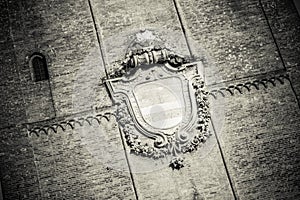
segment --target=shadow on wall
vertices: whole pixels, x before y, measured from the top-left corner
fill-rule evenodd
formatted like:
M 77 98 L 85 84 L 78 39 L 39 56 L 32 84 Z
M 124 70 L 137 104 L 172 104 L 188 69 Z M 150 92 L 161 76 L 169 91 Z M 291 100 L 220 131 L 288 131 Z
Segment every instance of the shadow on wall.
M 297 9 L 299 15 L 300 17 L 300 1 L 298 0 L 293 0 L 294 3 Z

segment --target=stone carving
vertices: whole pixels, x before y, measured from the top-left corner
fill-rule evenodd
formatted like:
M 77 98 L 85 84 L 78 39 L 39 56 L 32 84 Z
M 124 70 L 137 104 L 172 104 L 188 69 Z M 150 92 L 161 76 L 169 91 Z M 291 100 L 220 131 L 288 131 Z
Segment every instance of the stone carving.
M 170 154 L 174 156 L 170 164 L 173 169 L 178 169 L 184 166 L 182 157 L 178 157 L 179 154 L 193 151 L 209 137 L 208 125 L 210 120 L 208 98 L 208 93 L 204 88 L 204 83 L 200 75 L 196 73 L 191 77 L 186 77 L 183 72 L 184 68 L 176 68 L 169 65 L 167 57 L 164 64 L 153 64 L 141 65 L 135 69 L 129 70 L 121 77 L 107 80 L 106 83 L 110 91 L 116 106 L 116 116 L 126 141 L 130 148 L 132 153 L 157 159 Z M 197 64 L 189 66 L 197 69 Z
M 285 80 L 286 81 L 290 82 L 290 77 L 286 74 L 282 74 L 280 75 L 266 78 L 262 79 L 255 79 L 257 80 L 250 81 L 243 83 L 239 83 L 235 85 L 230 85 L 226 87 L 223 87 L 209 91 L 209 95 L 213 97 L 215 100 L 219 96 L 224 97 L 229 95 L 232 96 L 236 94 L 242 94 L 246 92 L 249 92 L 254 89 L 256 90 L 260 90 L 262 88 L 267 89 L 270 85 L 275 87 L 277 83 L 284 84 Z
M 173 67 L 178 67 L 182 65 L 183 64 L 188 63 L 188 59 L 183 56 L 177 55 L 173 52 L 166 49 L 163 49 L 159 47 L 155 47 L 152 49 L 148 47 L 147 48 L 143 48 L 138 50 L 130 51 L 129 52 L 124 60 L 121 64 L 119 69 L 114 72 L 110 74 L 110 78 L 115 78 L 123 76 L 126 72 L 132 68 L 134 68 L 142 65 L 157 64 L 162 64 L 166 62 L 170 64 Z
M 171 155 L 170 166 L 174 169 L 181 169 L 184 165 L 184 158 L 179 155 L 196 150 L 199 145 L 205 142 L 210 135 L 208 127 L 210 119 L 208 97 L 208 93 L 205 89 L 203 79 L 199 71 L 202 62 L 188 63 L 188 59 L 173 52 L 165 48 L 161 48 L 153 46 L 148 46 L 128 52 L 120 66 L 116 71 L 109 75 L 110 78 L 105 82 L 116 108 L 115 116 L 125 139 L 133 154 L 139 155 L 155 159 L 162 158 Z
M 101 124 L 101 119 L 103 118 L 107 120 L 105 121 L 110 121 L 110 117 L 115 115 L 114 113 L 106 112 L 102 114 L 99 114 L 101 113 L 95 115 L 76 118 L 72 118 L 72 119 L 65 121 L 60 121 L 50 124 L 46 125 L 42 125 L 30 127 L 30 125 L 26 125 L 25 129 L 26 128 L 28 132 L 29 137 L 30 136 L 34 135 L 39 136 L 42 134 L 48 135 L 51 133 L 57 133 L 60 129 L 60 131 L 64 131 L 68 129 L 74 129 L 78 127 L 81 127 L 87 124 L 90 125 L 94 123 Z

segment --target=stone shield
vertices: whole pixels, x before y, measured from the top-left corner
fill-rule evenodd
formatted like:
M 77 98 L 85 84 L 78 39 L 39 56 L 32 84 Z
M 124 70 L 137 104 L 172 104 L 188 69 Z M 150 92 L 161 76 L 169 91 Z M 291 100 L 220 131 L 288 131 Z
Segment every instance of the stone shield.
M 171 164 L 172 168 L 179 168 L 183 166 L 179 154 L 192 151 L 209 136 L 208 123 L 210 118 L 208 110 L 208 104 L 207 93 L 204 88 L 204 83 L 199 72 L 199 66 L 202 62 L 190 63 L 177 63 L 171 62 L 170 55 L 175 56 L 166 50 L 154 50 L 148 49 L 145 53 L 133 55 L 127 61 L 128 65 L 123 65 L 120 70 L 113 75 L 111 79 L 106 80 L 106 84 L 110 92 L 112 99 L 116 106 L 116 116 L 121 130 L 127 143 L 133 153 L 157 159 L 169 155 L 175 156 Z

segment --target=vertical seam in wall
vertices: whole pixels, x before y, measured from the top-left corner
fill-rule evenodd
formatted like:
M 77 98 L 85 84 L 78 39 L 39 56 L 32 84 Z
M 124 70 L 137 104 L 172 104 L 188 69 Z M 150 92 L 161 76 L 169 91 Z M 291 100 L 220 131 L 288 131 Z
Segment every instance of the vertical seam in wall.
M 178 0 L 173 0 L 173 2 L 176 12 L 177 16 L 179 20 L 182 31 L 186 42 L 187 48 L 188 46 L 189 53 L 192 59 L 194 58 L 194 56 L 192 52 L 192 50 L 189 43 L 187 34 L 185 28 L 183 24 L 182 18 L 179 11 L 179 7 L 177 1 Z
M 237 196 L 237 194 L 233 186 L 233 184 L 228 170 L 227 166 L 222 149 L 220 145 L 219 139 L 216 132 L 215 128 L 213 124 L 213 122 L 211 122 L 215 133 L 218 146 L 221 156 L 226 173 L 227 177 L 228 180 L 231 188 L 232 194 L 233 192 L 234 199 L 238 199 Z M 183 22 L 182 18 L 179 11 L 179 8 L 177 0 L 173 0 L 174 6 L 180 23 L 181 27 L 182 30 L 184 35 L 187 46 L 189 50 L 190 55 L 193 59 L 194 56 L 191 49 L 188 39 L 188 38 Z M 203 75 L 204 77 L 204 74 Z
M 295 96 L 296 100 L 298 104 L 299 110 L 300 108 L 300 102 L 294 87 L 290 78 L 289 76 L 288 80 L 290 84 L 292 90 Z
M 133 176 L 132 170 L 131 167 L 128 156 L 125 146 L 125 142 L 123 136 L 122 137 L 122 132 L 119 126 L 118 126 L 121 139 L 124 152 L 125 156 L 129 171 L 131 180 L 132 182 L 132 184 L 134 191 L 136 199 L 137 200 L 138 200 L 138 196 L 135 183 Z
M 100 30 L 98 30 L 97 25 L 95 19 L 95 18 L 92 7 L 91 2 L 92 1 L 88 0 L 89 8 L 90 8 L 90 12 L 92 17 L 93 23 L 96 33 L 96 35 L 99 46 L 100 53 L 102 58 L 102 62 L 105 70 L 106 76 L 106 78 L 109 78 L 107 70 L 107 63 L 105 62 L 104 49 L 102 43 L 103 45 L 103 42 L 100 37 L 99 34 L 100 34 Z M 124 150 L 125 156 L 129 171 L 132 184 L 134 191 L 135 196 L 137 200 L 138 200 L 138 197 L 134 180 L 131 168 L 128 157 L 126 150 L 125 145 L 124 139 L 123 139 L 121 130 L 119 129 L 120 136 L 122 141 L 122 145 Z
M 98 42 L 100 54 L 102 59 L 101 60 L 102 63 L 105 71 L 106 77 L 107 78 L 108 78 L 107 65 L 106 61 L 105 60 L 103 44 L 103 42 L 100 37 L 99 34 L 100 36 L 100 31 L 98 27 L 97 26 L 94 14 L 92 7 L 91 1 L 89 0 L 88 1 L 88 3 L 91 15 L 93 21 L 93 25 L 96 33 L 96 37 Z
M 219 138 L 214 125 L 213 121 L 211 120 L 212 127 L 215 134 L 216 139 L 220 152 L 220 153 L 223 163 L 227 177 L 233 194 L 235 200 L 239 199 L 237 195 L 237 193 L 236 189 L 233 184 L 233 182 L 228 169 L 225 158 L 222 148 L 220 143 Z
M 261 0 L 259 0 L 259 4 L 261 8 L 263 14 L 265 18 L 266 22 L 271 34 L 273 40 L 277 50 L 279 56 L 285 70 L 287 70 L 287 67 L 286 66 L 282 55 L 278 44 L 274 34 L 268 18 L 262 3 Z
M 298 12 L 298 8 L 297 7 L 294 0 L 293 0 L 292 5 L 293 3 L 293 6 L 296 11 L 298 15 L 298 20 L 300 20 L 300 12 Z
M 282 55 L 278 44 L 277 42 L 271 26 L 269 22 L 269 20 L 266 13 L 261 0 L 259 0 L 259 2 L 260 6 L 265 18 L 270 31 L 275 44 L 279 55 L 282 63 L 285 70 L 286 71 L 287 71 L 287 67 L 286 66 Z M 300 108 L 300 101 L 295 90 L 292 82 L 289 77 L 289 79 L 290 85 L 293 92 L 295 96 L 296 100 L 298 104 L 299 110 Z M 292 3 L 295 7 L 294 2 L 292 2 Z

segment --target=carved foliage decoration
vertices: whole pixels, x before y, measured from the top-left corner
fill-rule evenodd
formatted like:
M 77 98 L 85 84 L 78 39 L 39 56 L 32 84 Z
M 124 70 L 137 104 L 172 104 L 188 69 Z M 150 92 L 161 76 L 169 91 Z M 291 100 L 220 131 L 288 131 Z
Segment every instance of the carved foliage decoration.
M 198 146 L 206 141 L 210 134 L 208 128 L 210 117 L 209 111 L 208 92 L 205 90 L 203 78 L 199 73 L 199 66 L 202 62 L 188 63 L 187 59 L 172 52 L 166 49 L 145 48 L 134 53 L 130 52 L 126 57 L 119 69 L 110 75 L 110 79 L 105 81 L 116 107 L 116 117 L 124 137 L 132 153 L 150 158 L 157 159 L 171 155 L 170 166 L 174 169 L 179 169 L 184 166 L 184 158 L 179 155 L 196 150 Z

